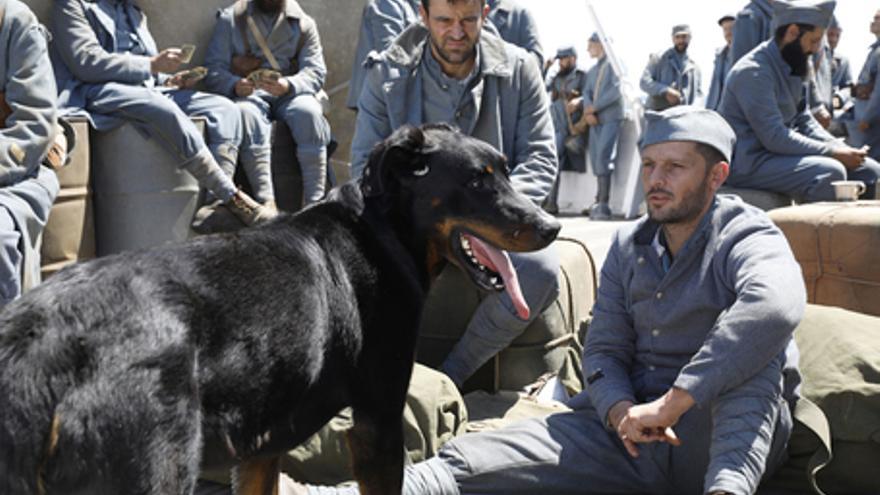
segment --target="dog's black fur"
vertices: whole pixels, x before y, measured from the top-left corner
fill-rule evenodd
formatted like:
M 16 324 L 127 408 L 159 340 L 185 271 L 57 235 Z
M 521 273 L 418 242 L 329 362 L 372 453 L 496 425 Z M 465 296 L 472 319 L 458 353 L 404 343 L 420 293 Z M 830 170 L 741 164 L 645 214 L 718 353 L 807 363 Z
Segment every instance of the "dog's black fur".
M 3 310 L 0 316 L 0 492 L 4 494 L 188 494 L 194 489 L 201 462 L 216 465 L 237 465 L 237 493 L 274 493 L 279 455 L 310 436 L 346 404 L 354 407 L 356 424 L 349 436 L 355 474 L 365 495 L 400 493 L 402 478 L 402 409 L 411 370 L 421 309 L 430 281 L 448 259 L 462 266 L 480 286 L 491 288 L 484 273 L 467 264 L 459 243 L 460 232 L 472 233 L 501 249 L 520 251 L 543 248 L 554 239 L 560 225 L 514 191 L 507 180 L 503 157 L 488 146 L 442 126 L 402 129 L 373 150 L 363 182 L 335 189 L 328 201 L 260 227 L 135 253 L 126 253 L 69 267 Z

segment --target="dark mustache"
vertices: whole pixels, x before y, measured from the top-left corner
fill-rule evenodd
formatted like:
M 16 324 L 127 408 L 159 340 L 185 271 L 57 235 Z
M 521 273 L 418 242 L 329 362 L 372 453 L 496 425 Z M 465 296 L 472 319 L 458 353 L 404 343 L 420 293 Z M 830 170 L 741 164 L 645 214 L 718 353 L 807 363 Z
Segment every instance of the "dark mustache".
M 648 196 L 655 193 L 662 193 L 670 196 L 674 196 L 672 192 L 671 191 L 660 188 L 651 188 L 646 194 L 646 196 Z

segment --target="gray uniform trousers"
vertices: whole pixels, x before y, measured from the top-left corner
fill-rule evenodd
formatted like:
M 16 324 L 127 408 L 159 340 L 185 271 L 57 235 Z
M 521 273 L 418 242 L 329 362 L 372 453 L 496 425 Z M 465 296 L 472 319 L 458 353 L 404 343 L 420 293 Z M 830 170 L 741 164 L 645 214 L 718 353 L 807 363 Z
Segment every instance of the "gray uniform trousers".
M 480 304 L 469 322 L 464 333 L 441 366 L 442 370 L 459 386 L 481 366 L 499 352 L 505 348 L 528 327 L 530 323 L 555 301 L 559 291 L 558 280 L 559 262 L 557 250 L 552 245 L 539 251 L 524 253 L 508 253 L 516 272 L 523 295 L 530 308 L 529 320 L 520 319 L 506 291 L 489 293 Z
M 86 94 L 86 110 L 91 113 L 109 115 L 133 122 L 138 128 L 145 131 L 161 145 L 179 159 L 183 168 L 200 157 L 207 149 L 227 175 L 231 177 L 235 169 L 239 144 L 242 140 L 242 119 L 238 108 L 229 100 L 220 96 L 188 90 L 159 91 L 141 86 L 111 82 L 90 85 Z M 217 194 L 217 187 L 222 188 L 224 199 L 230 197 L 236 190 L 231 180 L 221 184 L 201 184 Z M 188 115 L 205 117 L 207 121 L 206 129 L 207 139 L 202 136 Z
M 614 170 L 617 156 L 617 150 L 619 139 L 622 120 L 615 119 L 603 123 L 600 119 L 600 124 L 590 127 L 589 132 L 589 142 L 588 151 L 590 159 L 590 165 L 594 174 L 598 177 L 605 176 L 612 174 Z
M 466 434 L 448 442 L 433 459 L 406 467 L 403 495 L 540 494 L 544 495 L 583 494 L 697 494 L 720 490 L 739 495 L 753 494 L 763 475 L 775 471 L 786 459 L 785 444 L 793 425 L 787 402 L 778 395 L 781 385 L 780 359 L 739 387 L 720 396 L 710 407 L 692 409 L 683 416 L 674 428 L 683 445 L 676 447 L 663 443 L 641 444 L 639 457 L 631 458 L 616 434 L 605 428 L 585 392 L 570 400 L 573 411 L 523 421 L 497 431 Z M 310 495 L 357 494 L 357 488 L 308 487 Z
M 255 150 L 265 150 L 267 154 L 271 148 L 272 120 L 280 120 L 286 123 L 296 144 L 296 155 L 301 168 L 303 180 L 303 198 L 306 205 L 324 198 L 327 161 L 327 147 L 331 140 L 331 131 L 329 123 L 324 116 L 321 105 L 313 94 L 288 95 L 278 98 L 259 90 L 249 97 L 236 100 L 242 111 L 245 131 L 245 146 Z

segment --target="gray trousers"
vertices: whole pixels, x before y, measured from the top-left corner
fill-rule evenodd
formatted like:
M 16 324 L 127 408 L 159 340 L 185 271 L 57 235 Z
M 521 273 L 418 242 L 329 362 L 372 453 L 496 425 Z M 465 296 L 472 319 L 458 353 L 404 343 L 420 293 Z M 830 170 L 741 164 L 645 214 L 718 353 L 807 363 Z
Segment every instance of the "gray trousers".
M 281 120 L 287 125 L 296 144 L 296 155 L 302 171 L 304 204 L 309 204 L 319 200 L 324 196 L 327 167 L 327 147 L 331 140 L 331 131 L 320 104 L 314 95 L 308 94 L 277 98 L 259 90 L 249 97 L 238 99 L 237 102 L 242 111 L 245 129 L 245 138 L 249 149 L 255 150 L 242 156 L 242 160 L 257 160 L 260 153 L 270 155 L 272 130 L 271 124 L 272 120 Z
M 559 289 L 558 283 L 559 259 L 555 248 L 552 245 L 540 251 L 525 253 L 508 253 L 516 271 L 523 295 L 530 309 L 529 320 L 520 319 L 507 291 L 491 293 L 480 304 L 471 319 L 462 337 L 456 344 L 442 365 L 441 370 L 445 373 L 459 386 L 481 366 L 496 354 L 508 346 L 516 337 L 556 299 Z
M 838 161 L 832 158 L 818 155 L 808 156 L 777 155 L 765 160 L 746 175 L 729 177 L 727 181 L 728 186 L 759 189 L 782 193 L 802 202 L 831 201 L 835 199 L 834 189 L 831 183 L 840 180 L 862 180 L 870 190 L 875 190 L 875 186 L 880 175 L 880 163 L 871 158 L 866 158 L 865 163 L 857 169 L 849 171 Z
M 573 411 L 527 420 L 496 431 L 466 434 L 447 443 L 433 459 L 406 467 L 403 495 L 541 494 L 546 495 L 670 494 L 683 495 L 724 491 L 737 495 L 753 494 L 765 473 L 771 473 L 785 462 L 785 448 L 793 425 L 787 402 L 781 397 L 782 381 L 781 363 L 779 359 L 738 387 L 723 394 L 707 407 L 694 407 L 683 416 L 674 428 L 683 445 L 676 447 L 663 443 L 641 444 L 639 457 L 631 458 L 616 434 L 605 427 L 585 392 L 569 401 Z M 355 487 L 338 488 L 308 487 L 311 495 L 352 495 L 358 493 Z
M 589 130 L 589 143 L 588 150 L 590 161 L 590 166 L 594 175 L 598 177 L 609 175 L 614 171 L 617 154 L 618 144 L 622 120 L 612 120 L 591 127 Z

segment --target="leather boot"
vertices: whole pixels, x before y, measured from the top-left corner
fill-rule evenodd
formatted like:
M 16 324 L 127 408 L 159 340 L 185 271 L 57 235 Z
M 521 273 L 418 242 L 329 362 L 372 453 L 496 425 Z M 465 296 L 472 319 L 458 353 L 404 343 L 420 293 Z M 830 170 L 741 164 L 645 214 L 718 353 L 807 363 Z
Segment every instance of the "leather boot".
M 239 189 L 225 205 L 239 220 L 247 226 L 249 226 L 265 222 L 277 216 L 277 208 L 266 207 L 258 203 Z
M 609 204 L 611 175 L 598 176 L 598 189 L 596 203 L 590 208 L 589 213 L 591 220 L 611 220 L 611 212 Z

